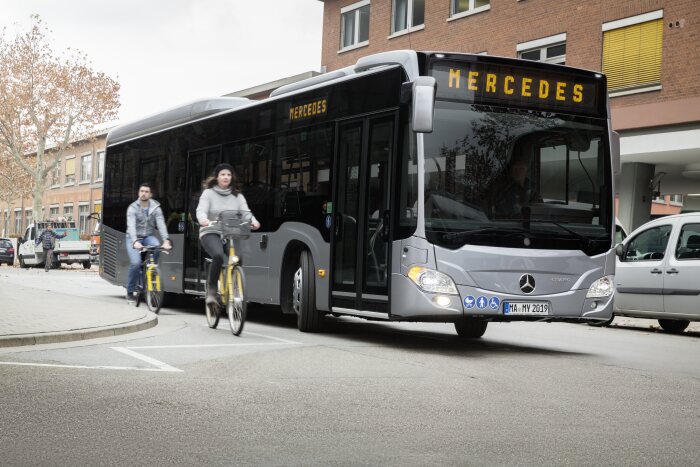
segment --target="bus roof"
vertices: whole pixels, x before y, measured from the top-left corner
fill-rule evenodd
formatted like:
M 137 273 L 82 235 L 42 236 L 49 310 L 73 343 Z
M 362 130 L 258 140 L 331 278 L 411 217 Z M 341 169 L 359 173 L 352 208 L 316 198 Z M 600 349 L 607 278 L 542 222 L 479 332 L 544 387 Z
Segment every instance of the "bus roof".
M 234 97 L 221 97 L 209 99 L 199 100 L 132 122 L 121 125 L 111 130 L 107 137 L 108 145 L 117 144 L 121 142 L 191 121 L 223 111 L 250 104 L 252 101 L 246 98 Z

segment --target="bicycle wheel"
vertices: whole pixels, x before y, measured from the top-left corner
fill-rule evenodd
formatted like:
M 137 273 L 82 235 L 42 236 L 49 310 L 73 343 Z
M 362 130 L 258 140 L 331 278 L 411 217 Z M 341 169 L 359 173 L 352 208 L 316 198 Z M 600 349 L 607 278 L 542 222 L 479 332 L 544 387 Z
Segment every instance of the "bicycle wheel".
M 218 325 L 220 317 L 220 310 L 218 302 L 207 304 L 205 300 L 205 313 L 208 326 L 213 329 L 216 329 Z M 208 295 L 208 287 L 207 287 L 205 295 Z
M 236 336 L 240 335 L 243 329 L 246 317 L 247 307 L 244 294 L 245 286 L 245 278 L 243 270 L 240 266 L 235 266 L 232 273 L 230 285 L 226 299 L 226 305 L 231 331 Z
M 163 300 L 163 293 L 161 289 L 161 285 L 159 271 L 154 268 L 147 275 L 146 302 L 149 310 L 157 314 L 159 313 Z

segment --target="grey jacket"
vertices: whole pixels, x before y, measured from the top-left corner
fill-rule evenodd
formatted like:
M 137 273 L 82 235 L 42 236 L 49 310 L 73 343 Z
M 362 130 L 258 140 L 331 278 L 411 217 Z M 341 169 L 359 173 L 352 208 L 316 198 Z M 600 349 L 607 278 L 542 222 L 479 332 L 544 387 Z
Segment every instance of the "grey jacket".
M 236 210 L 248 213 L 243 219 L 253 222 L 256 220 L 249 208 L 246 200 L 243 194 L 234 195 L 230 193 L 230 190 L 217 190 L 214 188 L 204 190 L 200 198 L 196 211 L 197 220 L 201 223 L 205 218 L 211 221 L 216 220 L 218 215 L 225 210 Z M 200 227 L 199 236 L 201 238 L 207 234 L 216 234 L 220 235 L 219 228 L 215 225 L 211 225 L 206 227 Z
M 149 200 L 148 211 L 148 216 L 144 215 L 143 210 L 140 205 L 140 201 L 138 199 L 130 205 L 127 210 L 127 232 L 132 243 L 149 236 L 155 235 L 155 230 L 157 229 L 163 242 L 169 238 L 162 210 L 159 203 L 152 199 Z

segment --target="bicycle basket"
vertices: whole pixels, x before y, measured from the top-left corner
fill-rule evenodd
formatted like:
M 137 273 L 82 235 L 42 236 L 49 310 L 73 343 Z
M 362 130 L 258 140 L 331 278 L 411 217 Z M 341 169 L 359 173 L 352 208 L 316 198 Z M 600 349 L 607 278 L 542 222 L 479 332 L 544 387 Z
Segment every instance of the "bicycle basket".
M 245 220 L 243 214 L 238 211 L 224 211 L 219 215 L 219 220 L 222 236 L 227 237 L 239 238 L 244 239 L 250 237 L 250 220 Z

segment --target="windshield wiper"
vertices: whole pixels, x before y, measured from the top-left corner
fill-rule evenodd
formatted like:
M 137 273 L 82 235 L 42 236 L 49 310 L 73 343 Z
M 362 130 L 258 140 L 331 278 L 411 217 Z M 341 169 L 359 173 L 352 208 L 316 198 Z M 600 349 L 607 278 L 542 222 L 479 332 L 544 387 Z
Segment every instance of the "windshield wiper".
M 531 219 L 527 222 L 544 223 L 548 223 L 556 226 L 569 233 L 576 238 L 580 240 L 584 243 L 586 251 L 594 247 L 594 242 L 602 239 L 604 237 L 597 237 L 593 239 L 577 232 L 567 227 L 561 223 L 555 221 L 538 219 Z
M 489 227 L 487 228 L 473 229 L 456 232 L 447 233 L 443 235 L 443 239 L 449 241 L 460 240 L 472 234 L 495 234 L 507 237 L 517 234 L 530 233 L 526 230 L 521 228 L 506 227 Z

